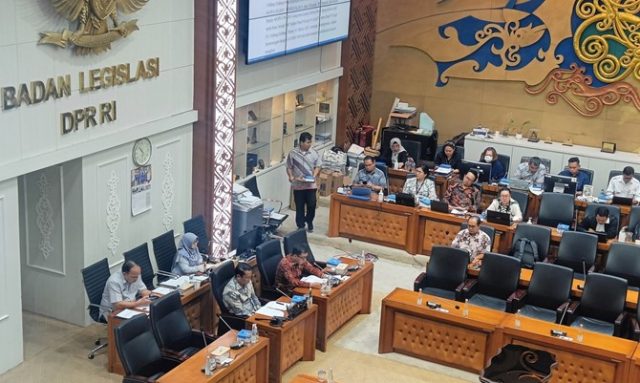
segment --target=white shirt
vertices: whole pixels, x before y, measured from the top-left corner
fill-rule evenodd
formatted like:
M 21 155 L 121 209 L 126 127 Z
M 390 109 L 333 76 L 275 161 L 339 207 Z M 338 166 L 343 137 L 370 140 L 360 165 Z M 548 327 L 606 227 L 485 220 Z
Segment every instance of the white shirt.
M 637 179 L 633 178 L 626 184 L 623 179 L 623 175 L 619 175 L 611 178 L 607 188 L 607 192 L 611 192 L 617 195 L 619 194 L 625 196 L 633 197 L 636 199 L 640 199 L 640 183 Z
M 425 197 L 431 200 L 438 200 L 438 198 L 435 190 L 435 186 L 433 182 L 427 178 L 424 179 L 423 182 L 418 182 L 417 178 L 413 177 L 406 180 L 403 188 L 403 192 Z

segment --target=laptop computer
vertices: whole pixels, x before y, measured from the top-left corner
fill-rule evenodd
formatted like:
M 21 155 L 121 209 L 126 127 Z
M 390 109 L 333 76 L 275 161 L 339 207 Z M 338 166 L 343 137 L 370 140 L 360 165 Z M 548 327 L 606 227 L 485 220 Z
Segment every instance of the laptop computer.
M 614 195 L 612 200 L 612 204 L 623 205 L 631 206 L 633 203 L 633 197 L 628 197 L 620 195 Z
M 413 194 L 409 193 L 405 193 L 399 192 L 401 193 L 396 193 L 396 204 L 405 206 L 414 207 L 416 206 L 415 200 L 415 196 Z
M 508 226 L 511 224 L 511 216 L 510 214 L 492 210 L 487 210 L 487 222 L 505 225 Z
M 508 179 L 508 184 L 511 189 L 527 190 L 528 191 L 530 184 L 530 182 L 526 180 L 517 179 L 513 178 Z
M 436 200 L 432 201 L 431 202 L 431 210 L 434 211 L 444 213 L 450 213 L 449 210 L 449 206 L 447 202 L 439 201 L 434 201 Z

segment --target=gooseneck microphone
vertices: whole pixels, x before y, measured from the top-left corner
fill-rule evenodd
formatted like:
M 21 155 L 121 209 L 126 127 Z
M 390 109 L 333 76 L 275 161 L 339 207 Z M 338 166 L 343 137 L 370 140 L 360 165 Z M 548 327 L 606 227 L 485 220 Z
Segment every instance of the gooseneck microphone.
M 292 299 L 290 295 L 287 294 L 281 290 L 279 288 L 275 287 L 275 290 L 284 296 L 290 299 L 290 300 Z
M 223 315 L 217 314 L 218 317 L 223 324 L 230 330 L 235 330 L 227 323 L 229 322 L 226 322 L 222 316 Z

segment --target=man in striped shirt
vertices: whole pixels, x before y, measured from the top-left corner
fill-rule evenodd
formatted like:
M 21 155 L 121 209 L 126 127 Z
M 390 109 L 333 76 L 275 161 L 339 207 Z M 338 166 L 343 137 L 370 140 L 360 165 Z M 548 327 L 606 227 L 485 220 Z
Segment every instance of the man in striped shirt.
M 321 161 L 319 154 L 312 148 L 312 138 L 311 134 L 307 132 L 300 133 L 299 147 L 293 149 L 288 155 L 286 164 L 288 177 L 292 187 L 296 206 L 296 224 L 298 228 L 304 228 L 306 223 L 308 232 L 313 232 L 313 223 L 317 201 L 316 200 L 316 193 L 317 187 L 315 180 L 320 171 Z

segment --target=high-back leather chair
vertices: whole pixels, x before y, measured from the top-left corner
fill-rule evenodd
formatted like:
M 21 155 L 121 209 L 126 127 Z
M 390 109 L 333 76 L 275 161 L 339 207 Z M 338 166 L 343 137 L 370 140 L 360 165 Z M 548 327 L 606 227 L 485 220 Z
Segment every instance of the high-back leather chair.
M 482 225 L 481 223 L 480 227 L 480 230 L 488 235 L 490 240 L 490 249 L 493 248 L 493 245 L 495 237 L 495 228 L 491 226 L 487 225 Z M 467 229 L 468 225 L 466 222 L 462 222 L 461 225 L 461 230 Z
M 589 272 L 595 264 L 597 249 L 597 236 L 584 232 L 567 231 L 563 233 L 558 250 L 558 255 L 554 263 L 571 268 L 575 273 L 575 278 L 584 279 L 584 270 Z
M 468 298 L 470 303 L 489 308 L 502 311 L 506 311 L 506 305 L 508 297 L 517 290 L 520 273 L 520 260 L 516 258 L 496 253 L 486 252 L 483 258 L 482 266 L 477 280 L 472 280 L 464 285 L 461 296 L 464 298 Z
M 444 246 L 434 246 L 428 263 L 426 267 L 426 272 L 421 273 L 414 282 L 414 291 L 418 291 L 452 300 L 456 298 L 456 291 L 461 294 L 460 290 L 467 277 L 467 268 L 470 261 L 470 254 L 465 250 Z
M 223 295 L 224 289 L 230 280 L 235 277 L 235 268 L 233 260 L 228 260 L 217 266 L 210 274 L 211 287 L 213 295 L 221 311 L 221 316 L 234 330 L 241 330 L 245 328 L 245 318 L 234 315 L 229 311 L 224 303 Z M 218 336 L 222 335 L 230 329 L 226 325 L 222 324 L 218 326 Z
M 636 289 L 640 288 L 640 246 L 631 243 L 613 242 L 610 247 L 603 272 L 605 274 L 617 276 L 626 279 L 630 287 Z
M 636 309 L 630 319 L 629 338 L 635 341 L 640 341 L 640 295 L 639 295 Z
M 502 154 L 498 154 L 498 160 L 503 166 L 505 170 L 505 178 L 508 178 L 510 162 L 510 156 L 509 156 Z
M 174 231 L 171 230 L 157 237 L 152 239 L 152 244 L 158 270 L 163 272 L 170 273 L 172 269 L 177 250 L 175 242 Z M 169 278 L 168 276 L 157 275 L 158 282 L 161 282 Z
M 567 267 L 546 263 L 538 262 L 534 265 L 532 277 L 527 290 L 520 294 L 515 293 L 509 298 L 508 311 L 514 313 L 519 309 L 522 315 L 551 322 L 558 322 L 562 313 L 563 305 L 568 304 L 570 297 L 573 278 L 573 270 Z
M 551 229 L 547 227 L 538 225 L 523 223 L 517 225 L 512 244 L 514 247 L 520 238 L 526 238 L 536 242 L 538 249 L 538 255 L 539 259 L 536 261 L 543 261 L 547 256 L 551 238 Z M 515 248 L 512 247 L 512 253 Z
M 167 372 L 179 364 L 179 362 L 171 358 L 162 356 L 161 351 L 152 332 L 150 322 L 146 314 L 141 314 L 123 321 L 114 329 L 114 334 L 117 352 L 125 372 L 123 383 L 146 382 L 154 382 Z
M 618 224 L 616 227 L 616 232 L 620 231 L 620 207 L 616 205 L 606 204 L 592 203 L 588 204 L 585 210 L 585 217 L 592 217 L 596 215 L 596 211 L 598 207 L 604 207 L 608 209 L 609 215 L 615 217 Z
M 318 264 L 322 268 L 326 267 L 326 262 L 322 262 L 316 261 L 308 242 L 306 231 L 303 227 L 294 231 L 284 235 L 284 240 L 283 242 L 285 254 L 290 254 L 295 246 L 301 246 L 305 248 L 308 252 L 307 260 L 312 264 Z
M 184 233 L 190 232 L 194 234 L 198 237 L 198 248 L 200 253 L 205 254 L 209 253 L 208 245 L 209 247 L 209 239 L 207 234 L 206 227 L 203 216 L 202 215 L 198 215 L 187 220 L 183 222 Z
M 574 196 L 570 194 L 543 192 L 541 199 L 537 223 L 540 225 L 555 227 L 560 223 L 570 225 L 572 224 L 574 216 Z
M 205 346 L 204 339 L 207 339 L 207 343 L 213 341 L 212 337 L 208 337 L 200 331 L 192 329 L 181 302 L 179 291 L 173 291 L 152 302 L 149 307 L 151 326 L 155 337 L 159 345 L 163 352 L 179 360 L 185 360 L 190 356 L 194 354 Z
M 640 223 L 640 206 L 635 206 L 633 207 L 632 207 L 630 212 L 629 217 L 628 231 L 634 231 L 635 227 Z
M 256 260 L 261 278 L 261 284 L 262 296 L 267 299 L 276 299 L 282 295 L 275 290 L 275 277 L 278 265 L 283 258 L 280 243 L 276 238 L 263 243 L 256 247 Z
M 573 327 L 578 327 L 581 325 L 587 330 L 617 336 L 622 336 L 623 330 L 623 324 L 625 320 L 624 310 L 627 292 L 627 281 L 621 278 L 609 275 L 598 273 L 589 273 L 586 278 L 583 294 L 577 308 L 569 315 L 567 315 L 569 324 Z
M 110 271 L 107 257 L 81 270 L 83 282 L 89 301 L 88 309 L 90 317 L 94 322 L 106 325 L 108 320 L 100 315 L 100 305 L 102 296 L 106 283 L 110 276 Z M 97 347 L 91 350 L 88 355 L 88 359 L 93 359 L 97 351 L 106 347 L 109 343 L 103 342 L 103 338 L 99 338 L 94 342 Z M 102 310 L 110 311 L 112 307 L 106 307 Z
M 155 275 L 150 259 L 148 250 L 148 246 L 146 242 L 138 246 L 123 253 L 125 261 L 132 261 L 139 265 L 141 269 L 141 277 L 143 282 L 149 290 L 153 290 L 155 288 L 153 280 Z
M 512 190 L 511 193 L 512 198 L 519 204 L 520 209 L 523 216 L 523 221 L 527 222 L 526 221 L 526 217 L 528 217 L 527 213 L 528 201 L 528 194 L 516 190 Z
M 410 157 L 414 160 L 417 165 L 420 161 L 422 150 L 422 146 L 420 142 L 419 141 L 411 140 L 403 140 L 402 143 L 403 146 L 407 152 L 409 157 Z

